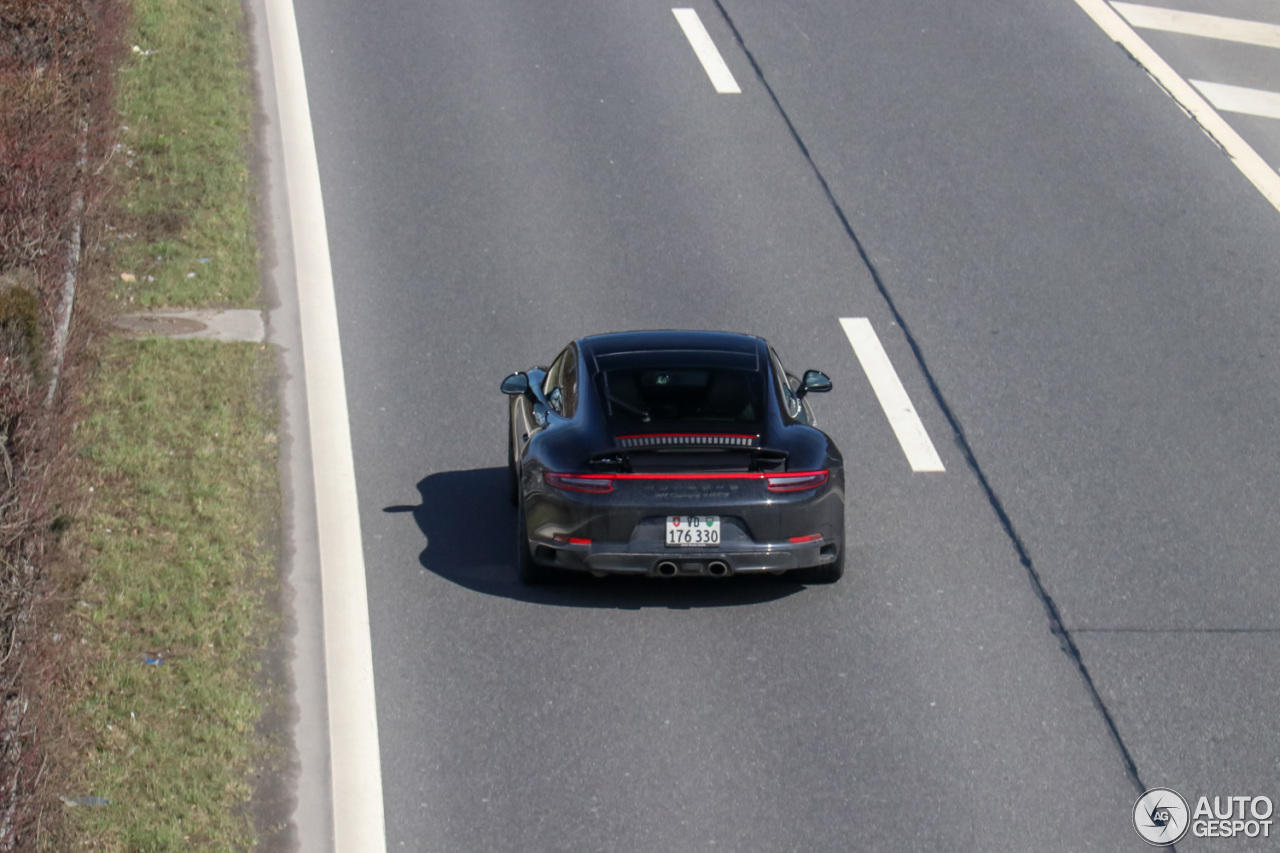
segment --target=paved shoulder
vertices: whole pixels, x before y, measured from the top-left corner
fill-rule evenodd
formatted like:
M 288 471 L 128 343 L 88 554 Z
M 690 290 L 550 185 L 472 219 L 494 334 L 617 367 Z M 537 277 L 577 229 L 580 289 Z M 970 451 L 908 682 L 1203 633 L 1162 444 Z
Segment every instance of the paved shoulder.
M 1280 7 L 1262 0 L 1179 0 L 1176 5 L 1076 0 L 1104 30 L 1117 39 L 1226 151 L 1241 169 L 1273 203 L 1280 207 L 1280 183 L 1274 171 L 1280 164 Z

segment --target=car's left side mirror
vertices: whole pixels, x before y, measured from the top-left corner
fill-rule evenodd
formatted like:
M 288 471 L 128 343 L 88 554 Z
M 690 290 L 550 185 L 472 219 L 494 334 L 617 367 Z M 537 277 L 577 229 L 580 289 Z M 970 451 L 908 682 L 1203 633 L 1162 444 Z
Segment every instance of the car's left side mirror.
M 796 393 L 797 397 L 802 397 L 811 392 L 823 393 L 828 392 L 832 389 L 832 382 L 826 375 L 819 371 L 811 369 L 805 372 Z
M 530 389 L 528 376 L 522 372 L 517 372 L 506 377 L 501 384 L 501 391 L 506 394 L 514 396 L 526 394 Z

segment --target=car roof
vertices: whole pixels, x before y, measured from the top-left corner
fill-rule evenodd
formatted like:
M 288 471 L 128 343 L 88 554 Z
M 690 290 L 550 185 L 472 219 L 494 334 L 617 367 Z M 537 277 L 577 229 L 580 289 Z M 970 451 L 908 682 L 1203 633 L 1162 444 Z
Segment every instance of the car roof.
M 650 330 L 601 334 L 582 338 L 578 342 L 588 365 L 595 371 L 605 367 L 621 367 L 651 363 L 656 359 L 690 362 L 708 366 L 714 365 L 761 371 L 767 362 L 767 344 L 759 337 L 739 333 L 678 330 Z

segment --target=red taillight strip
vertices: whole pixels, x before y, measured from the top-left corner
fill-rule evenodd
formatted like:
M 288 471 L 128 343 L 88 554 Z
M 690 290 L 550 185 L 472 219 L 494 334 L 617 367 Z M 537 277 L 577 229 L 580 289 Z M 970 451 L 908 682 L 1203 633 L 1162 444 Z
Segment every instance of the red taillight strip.
M 819 471 L 778 473 L 750 472 L 688 473 L 633 473 L 569 474 L 546 473 L 547 481 L 566 489 L 572 486 L 560 486 L 560 481 L 589 481 L 637 480 L 730 479 L 769 480 L 771 490 L 786 490 L 788 485 L 794 484 L 800 488 L 813 488 L 826 483 L 830 470 Z
M 817 541 L 823 538 L 821 534 L 811 534 L 813 535 L 788 537 L 790 542 L 796 544 L 800 544 Z

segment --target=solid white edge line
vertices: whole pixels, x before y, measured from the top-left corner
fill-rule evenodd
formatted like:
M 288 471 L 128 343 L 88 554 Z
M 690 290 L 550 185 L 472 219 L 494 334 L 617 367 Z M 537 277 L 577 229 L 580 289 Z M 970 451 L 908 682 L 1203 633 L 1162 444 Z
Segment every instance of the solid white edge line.
M 1276 209 L 1280 212 L 1280 177 L 1211 106 L 1158 55 L 1138 35 L 1104 0 L 1075 0 L 1078 6 L 1109 36 L 1123 47 L 1200 125 L 1224 150 L 1239 170 Z
M 695 10 L 691 8 L 673 8 L 672 11 L 717 92 L 724 94 L 739 94 L 741 90 Z
M 1191 79 L 1189 81 L 1211 104 L 1216 110 L 1267 118 L 1280 119 L 1280 93 L 1271 91 Z
M 335 853 L 384 853 L 386 847 L 381 774 L 365 572 L 335 299 L 317 161 L 295 16 L 291 0 L 265 0 L 278 99 L 288 201 L 293 234 L 308 413 L 311 438 L 321 575 Z
M 841 325 L 883 409 L 893 431 L 913 471 L 918 472 L 941 472 L 945 470 L 942 462 L 869 320 L 865 318 L 840 318 Z

